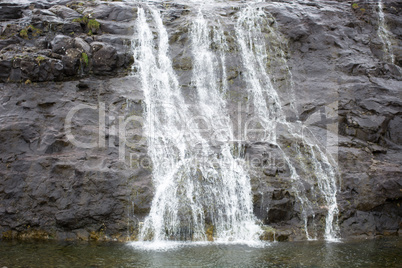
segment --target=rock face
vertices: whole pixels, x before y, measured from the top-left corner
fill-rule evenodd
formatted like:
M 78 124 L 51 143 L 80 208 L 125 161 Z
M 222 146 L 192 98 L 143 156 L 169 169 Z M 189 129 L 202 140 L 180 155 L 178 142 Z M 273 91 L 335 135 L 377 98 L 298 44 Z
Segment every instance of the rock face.
M 34 1 L 30 4 L 15 4 L 1 2 L 0 79 L 1 103 L 0 146 L 0 231 L 4 238 L 29 236 L 30 230 L 42 230 L 46 237 L 62 239 L 99 239 L 105 236 L 117 238 L 135 234 L 138 225 L 149 212 L 153 194 L 152 165 L 147 156 L 147 145 L 142 134 L 142 107 L 143 95 L 138 75 L 126 76 L 133 62 L 131 43 L 138 4 L 126 2 Z M 402 6 L 399 1 L 384 1 L 384 12 L 391 48 L 388 52 L 378 33 L 379 24 L 378 5 L 364 1 L 326 1 L 320 4 L 313 1 L 271 1 L 258 5 L 274 18 L 279 32 L 287 44 L 285 56 L 293 77 L 297 114 L 288 114 L 288 121 L 301 120 L 337 160 L 339 173 L 338 189 L 339 223 L 341 237 L 362 236 L 399 235 L 402 227 L 402 117 L 402 29 Z M 258 163 L 250 168 L 255 214 L 262 222 L 275 228 L 281 239 L 303 239 L 301 212 L 289 176 L 289 171 L 273 144 L 248 141 L 244 150 L 246 159 L 264 159 L 274 164 Z M 198 12 L 185 4 L 159 5 L 169 34 L 173 64 L 183 88 L 191 88 L 192 56 L 188 51 L 190 44 L 187 26 Z M 233 20 L 243 3 L 231 0 L 226 6 L 213 9 L 227 29 L 227 38 L 230 52 L 227 61 L 228 82 L 230 86 L 228 100 L 231 116 L 250 117 L 238 105 L 240 99 L 244 99 L 244 86 L 239 58 L 234 44 Z M 284 92 L 290 81 L 277 65 L 272 74 L 285 107 L 291 105 Z M 327 208 L 315 210 L 317 227 L 321 224 Z M 279 131 L 279 139 L 291 146 L 292 139 Z M 394 62 L 390 61 L 389 53 L 393 54 Z M 312 186 L 304 182 L 306 190 Z
M 141 115 L 142 111 L 141 103 L 142 93 L 135 90 L 135 85 L 139 84 L 135 78 L 117 78 L 106 80 L 97 80 L 93 79 L 70 82 L 28 85 L 22 84 L 2 84 L 2 115 L 6 114 L 1 123 L 1 197 L 1 232 L 10 230 L 21 233 L 38 228 L 44 230 L 53 237 L 64 239 L 81 237 L 85 234 L 87 239 L 90 232 L 106 232 L 110 234 L 127 233 L 127 223 L 133 221 L 133 207 L 138 215 L 146 212 L 152 197 L 151 187 L 150 170 L 139 168 L 135 169 L 134 160 L 146 154 L 146 147 L 136 147 L 135 151 L 129 148 L 122 152 L 118 145 L 123 143 L 118 134 L 118 126 L 119 118 L 124 118 L 131 114 Z M 133 169 L 129 166 L 130 151 L 132 155 Z M 103 124 L 109 131 L 100 134 Z M 126 131 L 134 128 L 127 124 Z M 125 106 L 130 98 L 130 106 Z
M 101 11 L 94 9 L 97 5 L 88 3 L 69 1 L 51 1 L 43 8 L 40 4 L 36 3 L 21 5 L 2 3 L 2 10 L 4 19 L 14 19 L 3 23 L 0 45 L 1 75 L 0 82 L 31 82 L 60 81 L 84 77 L 90 74 L 113 76 L 120 74 L 126 74 L 132 63 L 132 56 L 130 52 L 131 36 L 112 36 L 117 33 L 114 29 L 116 28 L 114 20 L 123 21 L 133 21 L 136 14 L 131 6 L 113 3 L 99 6 L 108 9 L 112 14 L 107 17 L 100 16 Z M 130 22 L 125 22 L 124 29 L 130 29 Z M 98 55 L 104 55 L 102 61 Z M 105 53 L 96 55 L 96 52 Z M 115 50 L 118 44 L 119 49 Z M 102 19 L 98 21 L 98 17 Z

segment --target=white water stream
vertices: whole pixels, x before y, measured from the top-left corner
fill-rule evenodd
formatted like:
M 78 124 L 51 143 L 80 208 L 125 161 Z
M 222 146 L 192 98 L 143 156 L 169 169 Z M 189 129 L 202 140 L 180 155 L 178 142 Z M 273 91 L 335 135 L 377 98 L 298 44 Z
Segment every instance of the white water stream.
M 228 46 L 222 25 L 218 20 L 207 20 L 202 10 L 198 10 L 188 30 L 193 70 L 190 89 L 196 91 L 195 103 L 188 104 L 183 94 L 169 54 L 169 39 L 159 11 L 153 7 L 139 7 L 133 40 L 134 67 L 140 76 L 145 98 L 145 113 L 146 123 L 144 128 L 148 144 L 148 152 L 153 164 L 153 180 L 155 191 L 150 213 L 143 223 L 140 233 L 140 241 L 150 240 L 155 242 L 178 240 L 230 242 L 257 242 L 262 231 L 253 213 L 252 195 L 249 176 L 243 159 L 234 150 L 234 140 L 225 93 L 230 87 L 227 82 L 226 63 Z M 265 134 L 262 141 L 277 146 L 289 169 L 293 190 L 300 205 L 307 238 L 312 238 L 308 231 L 308 218 L 315 215 L 314 209 L 318 204 L 327 211 L 324 237 L 331 240 L 337 237 L 336 169 L 332 160 L 317 144 L 312 135 L 303 135 L 310 132 L 300 122 L 292 123 L 287 121 L 281 100 L 272 80 L 267 62 L 271 57 L 282 64 L 289 77 L 288 99 L 291 109 L 297 114 L 290 69 L 287 65 L 284 50 L 276 28 L 268 23 L 269 16 L 259 8 L 248 6 L 239 11 L 234 26 L 236 42 L 243 66 L 242 78 L 245 82 L 250 102 Z M 285 129 L 294 141 L 290 150 L 283 145 L 278 133 L 278 128 Z M 321 198 L 312 200 L 307 194 L 301 176 L 308 180 L 314 185 L 314 192 Z M 277 40 L 267 41 L 267 36 Z
M 292 185 L 297 198 L 301 205 L 306 234 L 307 238 L 311 239 L 308 229 L 308 216 L 316 217 L 313 210 L 313 202 L 318 200 L 309 200 L 306 195 L 306 190 L 296 166 L 300 166 L 302 173 L 308 176 L 311 183 L 316 186 L 314 190 L 322 197 L 321 207 L 327 210 L 324 238 L 329 240 L 334 239 L 338 236 L 337 224 L 336 220 L 338 211 L 336 196 L 337 189 L 336 184 L 336 171 L 333 167 L 335 161 L 330 162 L 329 158 L 311 138 L 303 133 L 310 132 L 300 122 L 292 123 L 287 122 L 278 93 L 273 85 L 266 62 L 274 57 L 278 57 L 277 53 L 269 55 L 266 51 L 277 51 L 281 48 L 266 47 L 268 43 L 280 46 L 281 40 L 269 41 L 265 40 L 267 30 L 263 27 L 270 27 L 268 21 L 269 17 L 260 9 L 249 6 L 241 11 L 235 28 L 245 71 L 245 79 L 247 83 L 247 89 L 254 106 L 254 115 L 259 118 L 261 124 L 266 132 L 265 141 L 278 147 L 289 168 Z M 291 135 L 293 142 L 291 146 L 296 155 L 291 155 L 292 151 L 286 152 L 282 143 L 278 141 L 277 134 L 279 127 L 286 130 L 287 134 Z M 275 32 L 276 29 L 269 28 L 267 32 Z M 284 55 L 283 51 L 279 54 L 281 59 Z M 308 157 L 308 165 L 305 164 Z M 273 37 L 272 33 L 269 37 Z
M 379 0 L 378 5 L 378 14 L 379 18 L 378 35 L 380 37 L 382 44 L 383 42 L 383 47 L 385 55 L 385 59 L 394 65 L 395 61 L 395 57 L 393 53 L 391 40 L 390 39 L 390 34 L 387 28 L 387 27 L 383 10 L 384 9 L 382 0 Z
M 230 143 L 232 136 L 229 119 L 225 117 L 225 102 L 222 97 L 223 88 L 218 85 L 217 68 L 224 66 L 224 57 L 213 53 L 209 48 L 213 41 L 224 43 L 222 33 L 214 30 L 214 40 L 209 39 L 210 29 L 200 12 L 190 29 L 192 48 L 194 58 L 193 85 L 197 91 L 198 101 L 190 111 L 181 94 L 181 90 L 168 55 L 168 41 L 167 34 L 158 11 L 150 7 L 148 12 L 139 7 L 134 46 L 136 66 L 141 76 L 142 85 L 145 93 L 146 110 L 146 133 L 148 140 L 149 154 L 153 163 L 153 177 L 155 188 L 155 193 L 150 214 L 146 219 L 141 230 L 140 239 L 157 241 L 174 240 L 184 240 L 203 241 L 211 238 L 207 234 L 214 237 L 214 241 L 249 241 L 258 240 L 260 229 L 256 224 L 252 210 L 251 191 L 249 177 L 242 167 L 242 159 L 235 159 L 231 151 Z M 154 21 L 158 39 L 156 44 L 146 14 Z M 208 124 L 208 134 L 202 131 L 202 124 Z M 225 71 L 223 67 L 220 73 L 225 77 Z

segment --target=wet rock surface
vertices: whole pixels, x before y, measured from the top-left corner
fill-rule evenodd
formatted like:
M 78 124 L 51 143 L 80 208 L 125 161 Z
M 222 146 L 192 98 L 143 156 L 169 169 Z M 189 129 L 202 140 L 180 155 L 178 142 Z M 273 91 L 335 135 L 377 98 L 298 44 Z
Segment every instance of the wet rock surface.
M 0 3 L 2 23 L 0 46 L 0 115 L 0 231 L 5 238 L 26 237 L 30 230 L 36 230 L 32 236 L 63 239 L 101 239 L 106 235 L 117 238 L 127 235 L 134 235 L 139 223 L 149 211 L 153 194 L 151 176 L 152 164 L 148 162 L 146 142 L 142 139 L 142 93 L 138 76 L 123 77 L 132 66 L 131 38 L 138 5 L 126 2 L 66 1 L 36 1 L 31 4 Z M 293 76 L 297 113 L 287 112 L 289 121 L 301 120 L 338 162 L 339 175 L 338 188 L 339 224 L 342 237 L 362 236 L 400 235 L 402 224 L 402 123 L 402 29 L 402 5 L 397 1 L 384 1 L 384 11 L 395 61 L 391 63 L 378 34 L 379 21 L 377 4 L 360 1 L 327 1 L 320 3 L 309 1 L 272 1 L 260 4 L 264 11 L 274 17 L 279 31 L 286 43 L 286 59 Z M 278 240 L 305 239 L 300 207 L 289 173 L 276 145 L 250 140 L 244 146 L 244 155 L 248 160 L 260 159 L 250 167 L 255 215 L 264 223 L 273 227 Z M 192 56 L 188 49 L 190 45 L 188 25 L 197 13 L 185 4 L 159 5 L 170 39 L 172 61 L 186 96 L 191 99 Z M 219 7 L 214 10 L 225 26 L 228 45 L 227 68 L 230 90 L 227 94 L 232 118 L 250 119 L 245 109 L 244 83 L 231 18 L 237 14 L 240 2 L 232 1 L 235 7 Z M 274 68 L 275 83 L 285 107 L 291 106 L 286 94 L 289 76 L 279 68 Z M 326 211 L 325 207 L 318 207 L 309 221 L 322 229 Z M 292 153 L 292 138 L 279 130 L 278 137 Z M 302 183 L 308 194 L 313 195 L 311 182 L 306 179 Z M 130 136 L 128 140 L 122 139 L 121 131 Z
M 134 223 L 133 212 L 140 216 L 146 213 L 152 197 L 150 171 L 135 163 L 141 156 L 146 154 L 146 146 L 140 146 L 137 142 L 134 150 L 127 146 L 124 151 L 119 150 L 119 144 L 123 144 L 123 140 L 119 140 L 118 125 L 119 117 L 123 122 L 132 114 L 142 115 L 141 101 L 142 93 L 135 89 L 139 84 L 135 78 L 114 78 L 106 80 L 92 79 L 61 83 L 19 84 L 1 84 L 2 115 L 1 124 L 1 187 L 1 232 L 11 231 L 29 237 L 29 231 L 41 230 L 51 237 L 65 239 L 73 238 L 88 239 L 90 232 L 113 234 L 127 234 L 127 222 Z M 126 131 L 133 131 L 133 125 L 126 124 Z M 99 134 L 103 124 L 109 131 Z

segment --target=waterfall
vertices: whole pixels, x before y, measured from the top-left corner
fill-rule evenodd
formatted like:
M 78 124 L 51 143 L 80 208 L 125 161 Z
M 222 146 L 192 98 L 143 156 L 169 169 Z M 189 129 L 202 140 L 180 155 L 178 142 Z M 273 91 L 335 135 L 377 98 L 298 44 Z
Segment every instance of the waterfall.
M 379 0 L 378 5 L 378 9 L 379 23 L 377 33 L 380 38 L 383 45 L 385 55 L 384 58 L 388 61 L 393 64 L 395 63 L 395 57 L 392 50 L 392 44 L 390 38 L 390 34 L 388 30 L 386 25 L 385 18 L 383 10 L 383 4 L 382 0 Z
M 155 187 L 155 193 L 149 216 L 145 219 L 140 235 L 140 240 L 164 241 L 169 240 L 184 240 L 203 241 L 207 240 L 226 241 L 248 241 L 257 240 L 261 230 L 256 224 L 252 209 L 251 188 L 248 175 L 242 166 L 244 161 L 233 156 L 231 144 L 233 134 L 227 114 L 223 97 L 225 86 L 220 87 L 218 81 L 226 78 L 223 53 L 225 42 L 222 32 L 219 28 L 210 28 L 200 12 L 193 24 L 190 31 L 194 63 L 192 85 L 198 96 L 197 102 L 189 110 L 189 105 L 184 101 L 179 84 L 168 55 L 169 51 L 168 36 L 158 11 L 149 8 L 159 42 L 155 43 L 151 27 L 147 20 L 146 10 L 139 8 L 133 49 L 136 63 L 135 67 L 139 72 L 145 96 L 146 134 L 148 141 L 148 151 L 153 164 L 153 180 Z M 211 42 L 216 42 L 220 48 L 215 52 L 210 49 Z M 206 134 L 202 125 L 208 125 Z M 209 40 L 211 32 L 215 39 Z
M 308 197 L 300 174 L 303 174 L 303 179 L 310 180 L 312 185 L 316 184 L 315 191 L 324 198 L 321 206 L 327 210 L 325 232 L 324 237 L 329 240 L 337 237 L 337 219 L 338 209 L 336 199 L 337 188 L 336 186 L 337 174 L 334 167 L 335 163 L 319 147 L 310 131 L 299 122 L 291 123 L 287 121 L 279 95 L 269 75 L 270 71 L 267 67 L 267 60 L 278 60 L 278 53 L 280 62 L 287 63 L 283 59 L 284 52 L 271 53 L 280 50 L 281 41 L 277 35 L 268 34 L 276 31 L 268 22 L 274 18 L 267 16 L 265 12 L 258 8 L 248 6 L 241 11 L 235 27 L 237 39 L 240 49 L 243 65 L 245 71 L 244 76 L 252 105 L 254 109 L 254 114 L 258 119 L 266 134 L 263 141 L 276 146 L 288 166 L 293 189 L 302 209 L 302 217 L 307 238 L 311 238 L 308 231 L 308 216 L 315 217 L 314 204 L 318 201 Z M 284 130 L 291 135 L 293 143 L 286 148 L 278 138 L 276 133 Z M 266 40 L 266 37 L 277 39 Z M 284 68 L 289 71 L 289 67 Z M 310 134 L 310 138 L 305 133 Z
M 185 90 L 191 91 L 194 100 L 190 102 L 184 95 L 170 58 L 168 34 L 158 10 L 146 5 L 139 8 L 132 43 L 135 62 L 133 69 L 138 73 L 144 93 L 144 111 L 145 123 L 144 130 L 148 146 L 148 154 L 152 162 L 152 173 L 155 190 L 150 212 L 143 222 L 139 236 L 140 241 L 190 240 L 195 241 L 246 242 L 257 241 L 262 232 L 253 213 L 252 194 L 249 173 L 245 160 L 238 150 L 242 141 L 235 141 L 226 92 L 230 90 L 226 69 L 229 44 L 226 39 L 225 30 L 218 17 L 198 10 L 188 29 L 189 47 L 192 59 L 192 72 L 191 83 Z M 318 145 L 313 133 L 297 119 L 293 81 L 291 71 L 286 61 L 284 41 L 276 27 L 274 18 L 262 9 L 248 5 L 240 11 L 234 24 L 235 42 L 242 64 L 241 77 L 244 81 L 250 107 L 264 133 L 263 142 L 276 148 L 288 166 L 293 191 L 301 208 L 300 212 L 307 238 L 312 238 L 308 229 L 315 229 L 314 219 L 319 208 L 327 211 L 325 218 L 325 239 L 337 238 L 337 220 L 338 209 L 336 199 L 336 161 Z M 274 70 L 280 70 L 286 81 L 283 92 L 279 91 Z M 284 144 L 283 131 L 290 135 L 291 145 Z M 313 190 L 308 193 L 304 183 L 311 183 Z M 293 122 L 288 121 L 288 116 L 293 116 Z M 285 105 L 280 97 L 287 99 Z
M 195 157 L 189 149 L 189 138 L 183 127 L 183 121 L 187 120 L 190 116 L 187 105 L 181 95 L 179 84 L 176 76 L 173 70 L 171 61 L 168 55 L 168 37 L 158 11 L 150 9 L 151 16 L 154 21 L 159 41 L 156 45 L 154 37 L 143 8 L 139 8 L 133 49 L 136 62 L 135 66 L 140 75 L 145 98 L 145 115 L 146 123 L 144 127 L 148 145 L 148 152 L 153 164 L 153 180 L 155 188 L 155 192 L 150 213 L 144 223 L 141 233 L 141 239 L 163 240 L 172 235 L 177 237 L 180 233 L 180 223 L 184 217 L 198 217 L 197 213 L 180 216 L 179 212 L 194 206 L 194 200 L 187 198 L 187 190 L 190 196 L 194 184 L 187 178 L 192 172 L 189 168 L 188 161 Z M 197 219 L 192 223 L 198 223 Z M 180 191 L 180 198 L 177 197 Z
M 201 10 L 193 23 L 190 31 L 194 63 L 192 84 L 198 91 L 200 114 L 211 127 L 210 140 L 215 148 L 208 148 L 209 152 L 217 149 L 218 153 L 208 160 L 218 164 L 217 167 L 207 166 L 203 173 L 205 178 L 210 181 L 208 192 L 213 194 L 207 200 L 206 206 L 212 206 L 212 212 L 211 216 L 218 240 L 252 240 L 257 238 L 260 230 L 255 224 L 249 178 L 243 167 L 244 161 L 233 156 L 232 149 L 233 133 L 224 98 L 224 94 L 227 88 L 224 50 L 226 46 L 226 41 L 220 25 L 212 28 L 208 26 L 208 22 L 204 18 Z M 212 51 L 211 46 L 216 46 L 216 52 Z M 221 87 L 219 81 L 223 81 Z M 220 78 L 216 75 L 220 73 Z

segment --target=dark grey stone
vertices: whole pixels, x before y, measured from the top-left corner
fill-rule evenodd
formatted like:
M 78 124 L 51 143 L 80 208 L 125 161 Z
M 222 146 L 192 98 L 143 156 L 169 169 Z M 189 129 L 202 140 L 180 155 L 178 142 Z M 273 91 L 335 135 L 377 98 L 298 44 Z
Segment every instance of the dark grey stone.
M 58 239 L 87 239 L 92 232 L 99 232 L 105 225 L 107 234 L 125 234 L 139 224 L 149 212 L 154 192 L 152 181 L 152 168 L 140 167 L 139 162 L 147 157 L 146 144 L 125 148 L 124 162 L 120 160 L 121 141 L 117 133 L 119 117 L 131 114 L 142 116 L 143 94 L 138 76 L 123 77 L 134 63 L 131 48 L 137 8 L 141 3 L 119 2 L 86 2 L 79 8 L 69 1 L 41 1 L 34 1 L 32 11 L 26 6 L 1 3 L 0 16 L 14 26 L 2 25 L 0 45 L 0 108 L 1 114 L 0 137 L 0 231 L 22 231 L 28 225 L 55 232 Z M 280 1 L 259 3 L 268 17 L 273 16 L 266 24 L 276 28 L 284 43 L 284 55 L 293 77 L 297 111 L 292 111 L 286 90 L 290 87 L 288 75 L 282 63 L 271 68 L 274 85 L 278 90 L 288 120 L 294 123 L 299 119 L 308 126 L 312 134 L 337 159 L 339 172 L 338 191 L 339 221 L 342 237 L 401 234 L 402 142 L 402 104 L 400 91 L 402 87 L 401 4 L 393 0 L 384 5 L 385 18 L 392 37 L 395 65 L 389 62 L 377 33 L 378 17 L 375 6 L 364 1 L 354 1 L 366 11 L 354 9 L 348 1 L 329 1 L 317 3 L 312 1 Z M 252 163 L 250 170 L 254 212 L 260 221 L 277 229 L 279 240 L 303 237 L 304 221 L 296 191 L 301 189 L 308 198 L 320 202 L 314 191 L 316 185 L 297 157 L 296 145 L 301 140 L 289 134 L 285 125 L 278 124 L 277 145 L 255 140 L 236 145 L 243 150 L 243 156 Z M 188 28 L 196 13 L 191 7 L 169 2 L 169 8 L 159 4 L 169 36 L 172 62 L 187 101 L 191 103 L 198 100 L 191 83 L 193 65 Z M 248 119 L 253 116 L 253 105 L 249 104 L 250 111 L 244 110 L 248 97 L 245 92 L 244 73 L 235 38 L 233 22 L 239 10 L 229 6 L 212 11 L 219 15 L 229 47 L 226 55 L 229 89 L 226 93 L 230 117 Z M 77 147 L 68 137 L 64 128 L 68 114 L 75 105 L 89 105 L 93 108 L 80 109 L 74 116 L 71 130 L 77 142 L 99 142 L 99 103 L 106 104 L 106 121 L 105 146 L 90 148 Z M 309 224 L 323 231 L 326 207 L 317 206 L 306 212 Z M 89 14 L 101 23 L 101 30 L 89 34 L 85 24 L 71 21 Z M 302 178 L 296 184 L 291 178 L 291 171 L 280 150 L 292 156 L 290 160 Z M 26 38 L 19 35 L 25 24 L 31 24 L 41 31 L 34 36 L 31 28 Z M 141 136 L 141 128 L 137 126 L 130 129 Z M 307 166 L 312 164 L 307 152 L 304 161 Z M 334 138 L 337 146 L 326 146 Z M 330 125 L 337 125 L 340 131 L 331 129 Z M 83 52 L 89 57 L 86 64 Z M 239 112 L 237 104 L 243 105 Z

